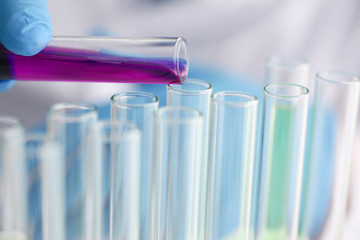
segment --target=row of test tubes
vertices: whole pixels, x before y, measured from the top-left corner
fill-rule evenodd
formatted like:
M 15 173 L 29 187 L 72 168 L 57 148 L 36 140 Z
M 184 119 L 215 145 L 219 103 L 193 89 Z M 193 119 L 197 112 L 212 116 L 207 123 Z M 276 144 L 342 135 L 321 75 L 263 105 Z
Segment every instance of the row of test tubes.
M 111 97 L 111 121 L 99 121 L 96 106 L 82 103 L 62 103 L 51 106 L 47 112 L 47 134 L 26 134 L 20 122 L 12 117 L 0 117 L 0 239 L 9 240 L 31 239 L 48 240 L 119 240 L 186 240 L 228 240 L 232 239 L 281 240 L 322 240 L 341 239 L 345 215 L 354 138 L 360 99 L 360 79 L 356 75 L 335 71 L 324 71 L 317 74 L 314 94 L 306 87 L 310 65 L 301 61 L 273 58 L 268 61 L 267 82 L 273 82 L 265 86 L 263 96 L 259 98 L 253 94 L 236 91 L 212 92 L 212 85 L 203 80 L 189 79 L 182 85 L 167 85 L 167 106 L 159 108 L 159 99 L 150 93 L 140 92 L 122 92 Z M 314 102 L 309 109 L 310 95 Z M 301 78 L 303 85 L 295 84 Z

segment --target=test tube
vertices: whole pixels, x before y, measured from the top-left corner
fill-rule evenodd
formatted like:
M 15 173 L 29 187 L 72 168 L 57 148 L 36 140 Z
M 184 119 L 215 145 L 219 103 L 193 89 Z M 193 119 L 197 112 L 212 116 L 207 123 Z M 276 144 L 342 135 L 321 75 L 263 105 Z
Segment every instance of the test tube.
M 278 82 L 276 83 L 287 83 L 298 84 L 309 88 L 309 76 L 310 66 L 307 60 L 300 56 L 292 55 L 276 55 L 268 57 L 266 61 L 265 78 L 266 84 Z
M 152 239 L 161 239 L 184 240 L 197 239 L 199 231 L 198 227 L 199 221 L 199 190 L 201 177 L 200 170 L 202 143 L 202 136 L 203 118 L 200 112 L 191 108 L 180 106 L 168 106 L 159 109 L 156 113 L 155 119 L 154 156 L 152 205 Z
M 256 96 L 246 93 L 235 91 L 216 92 L 212 97 L 210 161 L 207 225 L 207 234 L 206 239 L 213 240 L 238 239 L 249 239 L 250 235 L 250 221 L 253 181 L 253 171 L 255 152 L 255 143 L 258 101 Z
M 43 203 L 54 207 L 48 208 L 48 216 L 54 216 L 49 218 L 49 226 L 53 226 L 57 224 L 64 227 L 64 232 L 59 235 L 65 238 L 61 239 L 55 233 L 45 229 L 49 234 L 47 239 L 71 240 L 84 239 L 99 239 L 101 227 L 96 221 L 100 216 L 95 215 L 101 211 L 96 197 L 97 189 L 93 187 L 101 180 L 101 169 L 96 168 L 95 164 L 92 157 L 94 147 L 91 140 L 91 132 L 97 120 L 97 111 L 96 107 L 90 104 L 76 103 L 60 103 L 50 106 L 47 117 L 47 129 L 49 137 L 53 139 L 59 143 L 61 147 L 61 153 L 64 158 L 56 169 L 53 164 L 45 173 L 44 181 L 49 184 L 52 182 L 55 184 L 57 191 L 51 191 L 54 195 L 49 198 L 45 198 Z M 56 199 L 56 202 L 51 202 L 51 199 Z M 60 208 L 63 214 L 59 213 Z M 54 205 L 58 202 L 58 206 Z
M 283 240 L 292 240 L 297 239 L 299 218 L 302 178 L 307 124 L 309 91 L 305 87 L 298 85 L 286 83 L 274 83 L 267 85 L 264 89 L 265 99 L 263 132 L 261 172 L 261 178 L 260 182 L 256 232 L 255 239 L 260 240 L 268 240 L 272 239 Z
M 100 37 L 54 37 L 47 47 L 39 53 L 34 56 L 28 57 L 13 54 L 0 45 L 0 59 L 1 64 L 0 79 L 14 79 L 24 81 L 69 81 L 92 82 L 115 82 L 163 84 L 175 83 L 180 84 L 186 79 L 188 71 L 188 53 L 186 41 L 181 37 L 153 38 L 122 38 Z
M 150 229 L 151 185 L 152 164 L 153 144 L 153 128 L 155 111 L 158 109 L 159 101 L 157 97 L 149 93 L 141 92 L 124 92 L 113 95 L 111 98 L 111 120 L 114 122 L 132 122 L 138 127 L 141 132 L 140 163 L 140 239 L 145 240 L 150 238 Z
M 139 166 L 141 133 L 135 125 L 129 123 L 101 121 L 96 124 L 94 131 L 94 140 L 97 141 L 96 147 L 97 147 L 96 153 L 100 159 L 98 168 L 102 168 L 103 177 L 100 186 L 102 190 L 100 195 L 103 208 L 102 211 L 102 234 L 100 239 L 121 239 L 128 240 L 139 239 L 140 230 L 139 223 L 139 193 L 140 171 Z
M 18 120 L 14 118 L 5 116 L 0 116 L 0 239 L 25 240 L 30 239 L 28 223 L 28 210 L 26 200 L 27 193 L 26 180 L 26 166 L 24 152 L 25 148 L 24 129 Z
M 28 196 L 29 218 L 30 234 L 32 238 L 37 239 L 42 238 L 41 215 L 42 211 L 41 200 L 41 166 L 40 168 L 41 157 L 39 151 L 41 144 L 42 137 L 39 135 L 26 135 L 26 162 L 28 174 L 28 189 L 29 187 Z
M 197 239 L 203 239 L 205 236 L 205 222 L 206 200 L 207 177 L 208 173 L 208 163 L 209 125 L 210 103 L 210 99 L 212 91 L 212 87 L 211 84 L 205 81 L 197 79 L 187 79 L 185 83 L 181 85 L 176 85 L 172 84 L 167 86 L 167 106 L 185 106 L 193 108 L 201 112 L 203 116 L 204 120 L 204 129 L 202 139 L 202 147 L 201 154 L 202 154 L 200 166 L 201 175 L 199 208 L 199 235 Z
M 61 235 L 63 232 L 58 230 L 62 227 L 57 224 L 53 224 L 49 219 L 54 216 L 48 216 L 49 208 L 50 206 L 41 204 L 44 203 L 51 203 L 55 207 L 59 207 L 56 203 L 59 199 L 55 198 L 51 199 L 52 197 L 57 196 L 57 191 L 60 189 L 51 181 L 55 178 L 45 178 L 52 182 L 44 181 L 43 180 L 47 173 L 52 175 L 58 173 L 59 169 L 58 167 L 61 160 L 60 147 L 54 142 L 47 138 L 46 134 L 34 133 L 30 133 L 26 135 L 26 159 L 28 175 L 28 199 L 29 215 L 30 239 L 49 239 L 48 235 L 48 231 L 55 232 L 53 240 L 62 239 Z M 54 171 L 49 171 L 50 169 L 49 165 L 54 165 L 55 165 Z M 57 208 L 58 213 L 62 208 Z M 42 230 L 46 230 L 45 234 Z M 47 198 L 51 198 L 48 201 Z
M 304 196 L 303 219 L 300 235 L 301 239 L 318 240 L 323 240 L 342 239 L 350 177 L 351 159 L 354 147 L 354 141 L 356 125 L 356 120 L 359 113 L 360 91 L 360 77 L 355 74 L 338 71 L 323 71 L 316 74 L 316 82 L 315 95 L 312 112 L 310 130 L 310 139 L 308 157 L 308 166 L 304 189 Z

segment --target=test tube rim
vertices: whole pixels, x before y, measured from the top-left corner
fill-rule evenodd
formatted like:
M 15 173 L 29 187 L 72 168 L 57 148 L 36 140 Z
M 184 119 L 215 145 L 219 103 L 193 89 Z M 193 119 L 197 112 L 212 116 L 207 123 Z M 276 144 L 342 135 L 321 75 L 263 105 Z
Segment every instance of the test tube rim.
M 184 106 L 177 106 L 179 105 L 174 106 L 170 105 L 172 106 L 164 106 L 155 111 L 155 116 L 154 120 L 157 124 L 159 122 L 167 124 L 169 124 L 186 125 L 190 123 L 194 123 L 198 124 L 202 122 L 203 120 L 203 114 L 199 111 L 193 108 Z M 176 119 L 178 118 L 173 119 L 165 118 L 160 115 L 164 112 L 172 109 L 186 111 L 187 111 L 191 112 L 195 114 L 193 117 L 184 119 Z
M 177 75 L 178 75 L 180 80 L 181 84 L 184 83 L 187 78 L 189 66 L 189 62 L 188 45 L 186 40 L 182 37 L 178 37 L 175 44 L 175 54 Z M 180 54 L 182 46 L 185 46 L 185 58 L 184 58 L 186 62 L 186 74 L 183 78 L 181 75 L 180 66 Z
M 266 58 L 266 65 L 269 67 L 283 69 L 293 69 L 297 67 L 308 66 L 309 66 L 309 61 L 305 58 L 303 56 L 297 55 L 273 55 Z M 290 62 L 284 63 L 284 60 Z
M 212 103 L 222 104 L 222 105 L 240 108 L 245 108 L 255 106 L 257 106 L 258 102 L 258 97 L 255 95 L 250 93 L 239 91 L 221 91 L 213 93 L 211 97 Z M 219 100 L 218 97 L 222 95 L 222 96 L 227 95 L 239 96 L 241 97 L 248 100 L 248 101 L 243 102 L 239 102 Z
M 142 107 L 147 106 L 158 105 L 159 101 L 158 97 L 155 95 L 147 92 L 137 91 L 129 91 L 125 92 L 120 92 L 115 94 L 111 96 L 111 101 L 115 106 L 120 108 L 123 107 Z M 154 100 L 152 102 L 140 103 L 119 103 L 116 99 L 117 97 L 122 96 L 126 96 L 128 95 L 132 95 L 134 96 L 139 95 L 148 97 L 152 99 Z
M 187 79 L 182 85 L 176 84 L 167 84 L 167 89 L 171 91 L 175 92 L 182 95 L 201 95 L 211 93 L 213 89 L 212 85 L 208 82 L 204 80 L 198 79 L 194 79 L 190 78 L 192 79 Z M 188 90 L 180 89 L 178 88 L 188 83 L 197 83 L 195 84 L 206 86 L 206 88 L 201 90 Z
M 306 87 L 298 84 L 289 83 L 275 82 L 276 83 L 271 83 L 267 84 L 264 88 L 264 91 L 266 95 L 273 96 L 277 98 L 291 99 L 295 99 L 301 97 L 309 95 L 310 90 Z M 290 95 L 280 94 L 275 93 L 270 91 L 268 88 L 273 85 L 282 86 L 291 86 L 299 88 L 299 89 L 303 91 L 299 94 Z
M 321 81 L 337 84 L 360 84 L 360 77 L 358 74 L 341 70 L 322 70 L 316 73 L 316 79 L 323 80 Z M 335 74 L 344 76 L 346 75 L 353 78 L 355 80 L 346 80 L 346 81 L 334 79 L 330 79 L 325 77 L 324 74 Z
M 16 118 L 11 116 L 5 115 L 0 115 L 0 124 L 5 124 L 12 128 L 13 127 L 22 126 L 22 123 Z
M 0 137 L 0 141 L 3 137 L 5 139 L 9 136 L 13 135 L 14 134 L 21 134 L 23 127 L 23 126 L 22 122 L 15 117 L 6 115 L 0 115 Z M 1 123 L 3 123 L 8 124 L 9 122 L 9 126 L 7 127 L 1 127 Z
M 76 102 L 59 102 L 61 103 L 56 103 L 52 105 L 47 109 L 47 113 L 50 119 L 56 117 L 54 118 L 60 119 L 67 122 L 80 122 L 90 117 L 94 117 L 97 118 L 98 110 L 96 106 L 92 104 L 88 103 Z M 84 109 L 89 109 L 89 111 L 80 115 L 80 116 L 73 117 L 75 116 L 66 116 L 66 114 L 56 114 L 55 111 L 65 107 L 74 107 L 72 106 L 80 107 Z

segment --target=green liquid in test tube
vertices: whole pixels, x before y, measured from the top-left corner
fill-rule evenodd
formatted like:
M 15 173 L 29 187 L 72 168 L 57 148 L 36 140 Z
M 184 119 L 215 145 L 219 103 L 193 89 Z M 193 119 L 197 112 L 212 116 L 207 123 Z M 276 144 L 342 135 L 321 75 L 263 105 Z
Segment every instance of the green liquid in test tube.
M 268 225 L 268 229 L 266 232 L 264 239 L 269 240 L 286 239 L 286 229 L 283 223 L 286 222 L 290 183 L 289 179 L 292 166 L 292 162 L 288 160 L 291 159 L 292 149 L 291 143 L 293 142 L 294 134 L 292 130 L 294 127 L 292 123 L 294 122 L 295 112 L 293 108 L 279 105 L 281 106 L 275 106 L 272 110 L 272 125 L 273 125 L 270 137 L 270 142 L 274 144 L 270 147 L 272 151 L 270 158 L 271 165 L 268 170 L 269 172 L 267 181 L 269 182 L 268 189 L 268 205 L 267 203 L 268 213 L 267 217 Z
M 265 87 L 265 103 L 263 149 L 260 189 L 259 208 L 256 235 L 256 240 L 281 240 L 296 239 L 298 230 L 300 203 L 300 197 L 304 156 L 306 128 L 308 108 L 308 90 L 300 85 L 280 83 L 274 83 Z

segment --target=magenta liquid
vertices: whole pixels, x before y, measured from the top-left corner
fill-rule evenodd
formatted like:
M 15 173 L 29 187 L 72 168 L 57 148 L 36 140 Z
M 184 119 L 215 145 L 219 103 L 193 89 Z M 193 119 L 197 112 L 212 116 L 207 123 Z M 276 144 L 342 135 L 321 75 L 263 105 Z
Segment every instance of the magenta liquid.
M 157 58 L 123 57 L 119 55 L 114 55 L 92 51 L 78 50 L 65 48 L 47 47 L 38 54 L 30 57 L 26 57 L 13 54 L 0 45 L 0 79 L 12 79 L 26 81 L 69 81 L 92 82 L 109 82 L 163 84 L 181 84 L 181 80 L 185 80 L 187 73 L 187 64 L 184 59 L 180 59 L 178 68 L 179 72 L 177 69 L 177 64 L 173 59 Z

